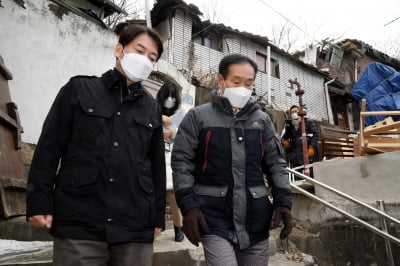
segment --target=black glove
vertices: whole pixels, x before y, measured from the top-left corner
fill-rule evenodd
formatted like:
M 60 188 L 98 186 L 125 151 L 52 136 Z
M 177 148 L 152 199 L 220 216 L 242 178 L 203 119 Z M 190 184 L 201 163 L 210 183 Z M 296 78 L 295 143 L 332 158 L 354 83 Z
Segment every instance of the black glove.
M 185 234 L 191 243 L 195 245 L 195 246 L 199 246 L 199 242 L 201 241 L 200 229 L 204 233 L 208 233 L 209 229 L 202 213 L 200 209 L 196 208 L 193 208 L 188 211 L 184 216 L 183 214 L 183 227 L 182 229 Z
M 277 227 L 282 219 L 283 223 L 284 226 L 282 230 L 281 229 L 280 238 L 282 239 L 287 238 L 291 232 L 293 227 L 292 217 L 290 209 L 286 207 L 282 206 L 278 206 L 275 210 L 275 213 L 273 221 L 273 227 Z

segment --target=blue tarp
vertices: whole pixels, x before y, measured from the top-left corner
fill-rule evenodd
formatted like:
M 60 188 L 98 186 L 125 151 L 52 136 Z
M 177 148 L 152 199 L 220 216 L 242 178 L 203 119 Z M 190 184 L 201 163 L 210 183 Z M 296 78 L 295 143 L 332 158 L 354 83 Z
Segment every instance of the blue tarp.
M 367 104 L 366 111 L 393 111 L 400 110 L 400 72 L 398 72 L 394 69 L 381 63 L 375 62 L 369 64 L 365 69 L 360 78 L 352 89 L 352 96 L 357 100 L 360 107 L 361 108 L 362 99 L 366 99 Z M 371 125 L 386 118 L 383 116 L 367 116 L 365 122 L 365 126 Z M 393 120 L 398 121 L 400 120 L 400 116 L 393 116 Z

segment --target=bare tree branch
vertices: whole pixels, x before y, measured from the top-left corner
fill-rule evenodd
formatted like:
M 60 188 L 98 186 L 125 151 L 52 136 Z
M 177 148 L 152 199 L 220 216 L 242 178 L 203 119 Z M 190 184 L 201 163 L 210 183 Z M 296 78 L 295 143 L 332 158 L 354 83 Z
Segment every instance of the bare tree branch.
M 120 22 L 125 21 L 129 19 L 136 19 L 143 15 L 145 10 L 143 4 L 139 4 L 139 0 L 112 0 L 112 2 L 120 7 L 120 8 L 125 10 L 128 14 L 128 15 L 121 14 L 117 13 L 113 13 L 115 14 L 109 16 L 103 20 L 105 24 L 107 24 L 111 29 L 115 29 L 115 28 Z
M 221 2 L 217 0 L 208 0 L 206 4 L 203 4 L 204 15 L 204 19 L 209 20 L 210 22 L 218 24 L 221 23 L 223 24 L 226 23 L 226 19 L 224 15 L 223 14 L 223 6 L 220 6 Z
M 281 25 L 276 25 L 272 27 L 272 41 L 275 45 L 284 50 L 288 52 L 295 46 L 298 40 L 298 37 L 294 35 L 293 31 L 293 27 L 294 26 L 287 22 L 285 24 Z

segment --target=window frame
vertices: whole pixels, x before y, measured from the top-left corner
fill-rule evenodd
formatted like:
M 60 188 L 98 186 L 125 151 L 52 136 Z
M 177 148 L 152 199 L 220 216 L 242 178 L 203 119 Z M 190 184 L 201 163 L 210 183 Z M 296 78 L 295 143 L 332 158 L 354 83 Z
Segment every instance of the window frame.
M 258 71 L 262 72 L 263 73 L 268 74 L 267 67 L 267 56 L 262 53 L 258 52 L 256 52 L 256 63 L 258 67 Z M 279 60 L 276 59 L 272 57 L 270 58 L 271 64 L 271 71 L 270 69 L 271 76 L 276 78 L 280 79 L 280 73 L 279 64 Z

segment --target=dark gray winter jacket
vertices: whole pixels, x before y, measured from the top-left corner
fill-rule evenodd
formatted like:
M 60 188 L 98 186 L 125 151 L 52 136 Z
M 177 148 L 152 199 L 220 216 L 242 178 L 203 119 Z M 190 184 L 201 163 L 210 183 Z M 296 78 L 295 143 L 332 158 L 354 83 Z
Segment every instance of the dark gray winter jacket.
M 291 193 L 286 166 L 279 138 L 269 116 L 260 110 L 255 103 L 249 102 L 237 115 L 233 114 L 231 106 L 226 98 L 214 95 L 211 102 L 194 108 L 189 111 L 180 125 L 175 141 L 172 157 L 173 178 L 177 202 L 183 214 L 193 208 L 201 208 L 210 229 L 210 234 L 218 235 L 237 244 L 242 249 L 246 248 L 268 238 L 268 233 L 273 212 L 275 206 L 285 206 L 291 208 Z M 265 184 L 264 173 L 267 177 L 269 189 Z M 273 205 L 269 197 L 272 192 Z

